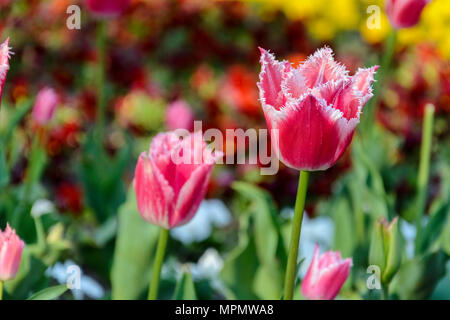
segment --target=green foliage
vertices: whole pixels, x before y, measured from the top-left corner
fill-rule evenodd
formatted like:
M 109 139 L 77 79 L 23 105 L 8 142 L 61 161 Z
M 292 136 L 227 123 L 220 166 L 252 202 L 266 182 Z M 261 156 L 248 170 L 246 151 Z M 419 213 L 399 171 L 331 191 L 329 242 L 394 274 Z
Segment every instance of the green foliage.
M 424 299 L 428 298 L 435 288 L 440 279 L 445 275 L 445 262 L 447 258 L 445 254 L 441 251 L 437 251 L 422 256 L 416 257 L 402 265 L 400 269 L 393 279 L 389 288 L 390 296 L 396 299 Z
M 122 176 L 130 161 L 130 148 L 127 143 L 115 156 L 109 156 L 97 142 L 93 134 L 88 136 L 83 149 L 80 171 L 81 180 L 85 189 L 86 200 L 95 213 L 97 218 L 100 222 L 104 222 L 112 215 L 117 212 L 117 208 L 125 199 L 125 188 Z
M 277 299 L 281 298 L 283 267 L 286 262 L 286 249 L 281 235 L 280 220 L 270 195 L 265 191 L 248 183 L 237 182 L 232 185 L 245 204 L 239 214 L 239 220 L 240 228 L 238 245 L 229 255 L 225 262 L 222 277 L 229 289 L 228 298 L 249 299 L 258 297 L 264 299 Z
M 148 282 L 150 278 L 150 267 L 152 264 L 153 253 L 157 243 L 158 235 L 158 227 L 147 223 L 139 214 L 135 197 L 134 189 L 132 186 L 129 190 L 127 200 L 119 209 L 118 231 L 111 274 L 112 294 L 112 299 L 138 299 L 143 290 L 148 287 Z
M 26 300 L 52 300 L 57 298 L 66 292 L 68 289 L 66 285 L 57 285 L 59 286 L 55 286 L 44 289 L 34 294 Z
M 173 300 L 197 300 L 197 296 L 194 283 L 190 272 L 186 271 L 183 271 L 183 273 L 176 286 L 175 291 L 173 296 Z

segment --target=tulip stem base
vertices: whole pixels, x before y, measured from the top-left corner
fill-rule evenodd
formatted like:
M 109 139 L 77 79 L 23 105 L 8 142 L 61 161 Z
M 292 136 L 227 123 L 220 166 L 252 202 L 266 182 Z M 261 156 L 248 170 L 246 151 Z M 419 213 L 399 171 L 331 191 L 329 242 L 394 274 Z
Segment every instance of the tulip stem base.
M 295 210 L 290 243 L 288 259 L 285 278 L 284 296 L 284 300 L 292 300 L 295 283 L 297 272 L 297 266 L 298 252 L 303 216 L 304 209 L 306 197 L 307 186 L 308 184 L 309 172 L 305 171 L 301 171 L 300 174 L 297 194 L 295 206 Z
M 157 249 L 154 262 L 152 276 L 149 289 L 148 300 L 156 300 L 157 298 L 159 283 L 161 270 L 164 258 L 168 240 L 169 234 L 169 230 L 167 229 L 161 228 Z
M 2 300 L 3 296 L 3 281 L 0 280 L 0 300 Z

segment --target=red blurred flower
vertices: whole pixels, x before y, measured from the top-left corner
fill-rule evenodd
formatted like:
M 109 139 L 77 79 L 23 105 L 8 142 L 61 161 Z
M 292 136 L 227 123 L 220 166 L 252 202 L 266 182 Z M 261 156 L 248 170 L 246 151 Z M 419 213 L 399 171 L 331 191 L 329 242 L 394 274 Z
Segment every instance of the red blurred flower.
M 101 17 L 115 17 L 121 14 L 126 10 L 130 3 L 130 0 L 86 0 L 86 4 L 90 11 L 94 14 Z
M 49 87 L 45 87 L 39 91 L 33 108 L 32 116 L 35 123 L 40 126 L 45 126 L 52 118 L 58 103 L 59 103 L 59 97 L 55 90 Z
M 193 129 L 194 121 L 194 115 L 189 105 L 183 100 L 178 100 L 173 102 L 167 107 L 166 114 L 166 125 L 169 130 L 184 129 L 190 131 Z
M 430 0 L 387 0 L 385 3 L 385 9 L 389 19 L 393 27 L 398 29 L 401 28 L 408 28 L 416 25 L 419 21 L 422 11 L 429 1 Z
M 68 212 L 76 214 L 80 214 L 83 208 L 82 199 L 82 192 L 80 187 L 76 184 L 65 182 L 60 184 L 57 188 L 55 193 L 56 195 L 56 200 L 55 202 L 59 210 L 64 212 Z
M 259 114 L 258 92 L 255 83 L 257 79 L 256 75 L 251 72 L 243 66 L 239 65 L 236 65 L 229 68 L 226 75 L 225 82 L 221 91 L 222 97 L 226 103 L 241 112 L 256 115 L 254 114 Z

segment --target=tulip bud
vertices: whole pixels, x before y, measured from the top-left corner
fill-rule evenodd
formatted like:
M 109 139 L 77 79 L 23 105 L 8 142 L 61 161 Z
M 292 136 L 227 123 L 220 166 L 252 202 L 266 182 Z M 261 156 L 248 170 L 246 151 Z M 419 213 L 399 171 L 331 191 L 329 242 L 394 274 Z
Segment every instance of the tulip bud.
M 198 209 L 201 202 L 205 196 L 209 179 L 218 155 L 209 150 L 200 132 L 193 133 L 180 140 L 176 132 L 159 133 L 152 141 L 149 153 L 141 153 L 135 171 L 134 185 L 139 213 L 147 222 L 169 229 L 179 226 L 188 222 L 193 218 Z
M 429 1 L 430 0 L 387 0 L 385 4 L 385 9 L 388 17 L 393 27 L 397 29 L 403 28 L 407 28 L 411 27 L 415 25 L 419 22 L 420 16 L 422 11 Z
M 106 18 L 112 18 L 120 15 L 126 10 L 130 3 L 130 0 L 86 0 L 86 4 L 90 11 L 95 15 Z
M 399 268 L 401 263 L 401 242 L 398 227 L 398 218 L 396 217 L 389 225 L 386 219 L 381 219 L 375 222 L 369 253 L 369 264 L 379 266 L 381 271 L 381 282 L 384 284 L 388 284 Z
M 0 102 L 1 104 L 1 99 L 6 78 L 7 73 L 9 69 L 9 61 L 11 54 L 10 47 L 8 46 L 9 42 L 9 38 L 7 38 L 5 42 L 0 45 Z
M 45 87 L 39 91 L 34 105 L 32 114 L 34 122 L 39 125 L 42 126 L 46 125 L 52 118 L 57 105 L 59 101 L 59 97 L 55 91 L 55 90 L 51 88 Z
M 296 69 L 286 61 L 279 62 L 268 51 L 261 49 L 261 65 L 260 80 L 258 84 L 261 102 L 271 136 L 272 145 L 277 156 L 285 165 L 298 170 L 314 171 L 327 169 L 336 163 L 351 142 L 355 128 L 359 121 L 363 107 L 373 95 L 371 86 L 377 66 L 365 69 L 359 69 L 353 76 L 349 76 L 345 67 L 334 60 L 332 50 L 326 47 L 319 50 Z
M 311 300 L 332 300 L 336 297 L 349 275 L 353 263 L 351 258 L 342 259 L 339 251 L 335 252 L 329 251 L 321 255 L 319 253 L 319 247 L 316 245 L 313 257 L 310 265 L 305 277 L 302 282 L 301 287 L 303 296 Z
M 19 267 L 24 246 L 24 242 L 18 237 L 13 229 L 12 230 L 8 224 L 4 232 L 0 231 L 0 281 L 4 281 L 12 279 L 16 276 Z
M 169 105 L 166 111 L 166 125 L 169 130 L 184 129 L 191 131 L 193 127 L 194 116 L 192 111 L 188 104 L 185 101 L 179 100 L 174 102 Z

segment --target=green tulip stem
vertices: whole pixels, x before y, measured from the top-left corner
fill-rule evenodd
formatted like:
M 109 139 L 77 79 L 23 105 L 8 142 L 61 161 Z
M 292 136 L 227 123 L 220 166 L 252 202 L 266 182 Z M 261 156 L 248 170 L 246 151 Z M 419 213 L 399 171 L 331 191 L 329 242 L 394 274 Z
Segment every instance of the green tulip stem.
M 295 283 L 297 272 L 297 264 L 299 243 L 300 239 L 302 222 L 306 196 L 308 182 L 309 172 L 305 171 L 301 171 L 300 174 L 297 195 L 296 199 L 294 217 L 292 229 L 291 236 L 288 259 L 285 278 L 284 296 L 284 300 L 292 300 Z
M 3 281 L 0 280 L 0 300 L 2 300 L 3 296 Z
M 159 240 L 154 262 L 152 276 L 149 288 L 148 300 L 156 300 L 157 298 L 161 270 L 162 266 L 167 245 L 169 234 L 169 230 L 167 229 L 161 228 Z
M 433 124 L 435 107 L 431 104 L 426 104 L 423 121 L 422 136 L 420 154 L 420 158 L 418 175 L 417 188 L 416 219 L 417 234 L 416 239 L 416 244 L 415 248 L 417 254 L 420 250 L 421 227 L 425 209 L 428 183 L 431 151 Z
M 373 127 L 373 124 L 376 113 L 376 108 L 380 99 L 381 95 L 380 89 L 382 84 L 384 80 L 389 73 L 389 71 L 395 53 L 395 49 L 397 41 L 397 31 L 394 29 L 388 36 L 385 41 L 383 54 L 381 58 L 380 64 L 380 68 L 377 73 L 377 80 L 374 84 L 374 95 L 365 108 L 365 115 L 362 120 L 361 127 L 367 130 Z

